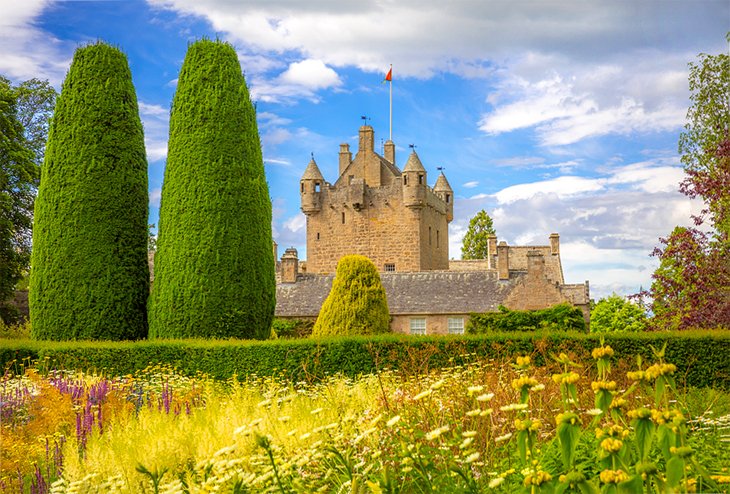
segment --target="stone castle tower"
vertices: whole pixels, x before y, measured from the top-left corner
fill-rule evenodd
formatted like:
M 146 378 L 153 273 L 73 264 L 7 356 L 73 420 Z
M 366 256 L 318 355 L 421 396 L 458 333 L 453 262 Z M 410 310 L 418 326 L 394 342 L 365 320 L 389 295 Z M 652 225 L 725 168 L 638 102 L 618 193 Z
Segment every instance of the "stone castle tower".
M 448 224 L 453 218 L 453 191 L 442 172 L 431 189 L 427 184 L 427 172 L 415 151 L 411 153 L 402 171 L 396 166 L 395 145 L 391 139 L 384 143 L 384 157 L 374 151 L 374 128 L 366 125 L 359 128 L 359 147 L 354 159 L 348 144 L 340 144 L 339 161 L 339 177 L 333 185 L 325 181 L 314 159 L 310 161 L 300 181 L 301 207 L 307 219 L 307 272 L 314 274 L 334 273 L 338 261 L 342 256 L 355 253 L 368 256 L 382 272 L 414 272 L 449 269 L 448 240 Z

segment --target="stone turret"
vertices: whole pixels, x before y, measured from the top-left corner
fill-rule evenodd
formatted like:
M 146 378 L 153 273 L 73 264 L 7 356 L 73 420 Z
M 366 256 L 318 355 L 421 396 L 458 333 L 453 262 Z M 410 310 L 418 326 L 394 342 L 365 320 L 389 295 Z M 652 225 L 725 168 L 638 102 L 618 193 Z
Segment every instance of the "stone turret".
M 426 171 L 414 149 L 409 157 L 402 172 L 403 188 L 403 198 L 405 206 L 413 208 L 419 208 L 425 205 L 426 192 L 427 188 L 427 176 Z
M 450 222 L 453 220 L 453 190 L 442 171 L 434 186 L 433 191 L 439 198 L 443 200 L 446 205 L 447 211 L 447 221 Z
M 303 213 L 307 215 L 321 211 L 322 197 L 322 189 L 324 185 L 324 179 L 313 157 L 312 157 L 300 181 L 301 208 Z

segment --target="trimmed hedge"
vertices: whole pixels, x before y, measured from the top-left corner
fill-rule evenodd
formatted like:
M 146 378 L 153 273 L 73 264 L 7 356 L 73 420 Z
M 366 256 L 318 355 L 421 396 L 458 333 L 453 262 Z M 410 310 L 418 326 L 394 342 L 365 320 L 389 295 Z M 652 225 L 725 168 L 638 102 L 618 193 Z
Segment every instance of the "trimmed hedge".
M 481 334 L 495 332 L 528 331 L 542 330 L 575 331 L 586 331 L 586 324 L 582 311 L 578 308 L 568 304 L 562 303 L 547 309 L 533 310 L 509 310 L 503 306 L 499 306 L 499 312 L 479 313 L 471 313 L 465 329 L 467 334 Z
M 390 318 L 386 295 L 377 269 L 371 260 L 362 255 L 346 255 L 339 260 L 330 293 L 323 303 L 312 331 L 312 337 L 343 335 L 367 335 L 390 333 Z
M 9 340 L 0 341 L 0 363 L 7 367 L 11 361 L 29 357 L 60 368 L 104 371 L 113 374 L 128 374 L 152 364 L 162 363 L 174 365 L 186 374 L 192 375 L 199 371 L 219 379 L 252 375 L 265 376 L 276 375 L 295 381 L 314 381 L 330 374 L 340 373 L 353 377 L 388 368 L 409 375 L 419 374 L 432 369 L 463 364 L 476 358 L 513 359 L 515 355 L 531 354 L 537 366 L 551 361 L 551 355 L 566 352 L 583 363 L 591 362 L 591 350 L 599 345 L 599 335 L 571 332 L 514 332 L 472 336 L 448 336 L 414 337 L 396 334 L 362 337 L 266 341 L 220 340 L 183 340 L 127 342 L 66 342 L 58 343 Z M 634 367 L 636 355 L 641 355 L 645 362 L 654 361 L 650 345 L 660 349 L 666 341 L 666 360 L 678 366 L 677 383 L 700 387 L 707 386 L 730 389 L 730 331 L 684 331 L 664 333 L 607 334 L 604 341 L 613 347 L 619 359 Z
M 148 178 L 143 132 L 132 76 L 125 56 L 119 49 L 100 42 L 77 49 L 57 101 L 50 127 L 38 195 L 35 205 L 29 298 L 33 338 L 43 340 L 124 340 L 141 339 L 147 336 L 147 298 L 149 293 L 148 238 Z
M 272 247 L 272 209 L 265 174 L 255 112 L 235 50 L 229 43 L 201 39 L 190 45 L 181 69 L 170 117 L 170 134 L 159 216 L 159 231 L 154 265 L 155 275 L 149 306 L 149 338 L 269 338 L 275 305 L 275 263 Z

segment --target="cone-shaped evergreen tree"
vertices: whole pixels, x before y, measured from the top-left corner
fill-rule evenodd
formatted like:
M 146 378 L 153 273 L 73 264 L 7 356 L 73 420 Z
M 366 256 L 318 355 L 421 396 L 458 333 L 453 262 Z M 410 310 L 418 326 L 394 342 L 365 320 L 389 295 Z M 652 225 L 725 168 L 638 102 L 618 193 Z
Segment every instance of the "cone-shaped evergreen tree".
M 358 255 L 349 255 L 340 259 L 330 293 L 323 304 L 312 332 L 313 337 L 336 335 L 366 335 L 390 332 L 390 316 L 385 292 L 375 265 L 366 257 Z
M 149 309 L 150 337 L 167 338 L 206 337 L 268 339 L 275 306 L 275 266 L 272 247 L 271 206 L 265 175 L 255 113 L 235 50 L 227 43 L 202 39 L 190 45 L 181 70 L 171 112 L 167 163 L 162 191 L 154 280 Z
M 144 338 L 147 334 L 146 302 L 149 290 L 149 271 L 147 258 L 148 214 L 147 166 L 142 126 L 130 70 L 125 55 L 118 49 L 100 42 L 77 49 L 57 101 L 50 129 L 35 209 L 30 294 L 30 308 L 33 337 L 39 339 L 68 340 L 73 339 L 100 339 L 123 340 Z

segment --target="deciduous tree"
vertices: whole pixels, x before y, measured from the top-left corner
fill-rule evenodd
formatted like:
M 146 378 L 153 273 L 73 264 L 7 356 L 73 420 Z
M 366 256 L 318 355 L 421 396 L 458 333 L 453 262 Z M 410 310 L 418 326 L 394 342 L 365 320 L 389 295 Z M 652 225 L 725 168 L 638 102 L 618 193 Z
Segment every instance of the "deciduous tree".
M 475 216 L 471 218 L 467 232 L 464 237 L 462 248 L 462 259 L 484 259 L 488 258 L 488 237 L 495 234 L 495 230 L 493 225 L 493 221 L 485 210 L 481 210 Z
M 612 294 L 611 296 L 601 299 L 591 311 L 590 322 L 590 332 L 641 331 L 646 330 L 647 322 L 646 311 L 639 305 L 616 294 Z

